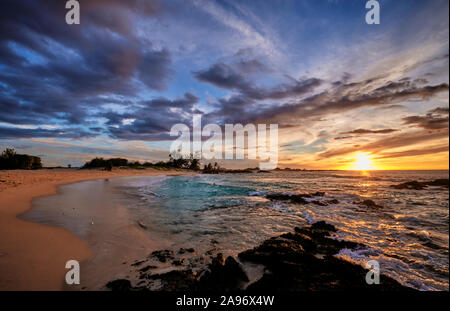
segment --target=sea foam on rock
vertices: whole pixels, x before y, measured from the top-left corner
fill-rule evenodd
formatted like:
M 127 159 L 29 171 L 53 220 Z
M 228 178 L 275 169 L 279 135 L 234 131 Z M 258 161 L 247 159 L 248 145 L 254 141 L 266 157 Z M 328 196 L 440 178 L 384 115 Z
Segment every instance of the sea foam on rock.
M 280 291 L 306 291 L 329 290 L 349 290 L 353 289 L 364 290 L 410 290 L 391 278 L 384 275 L 380 276 L 380 285 L 367 285 L 365 278 L 367 270 L 358 265 L 333 256 L 343 249 L 358 249 L 366 246 L 353 242 L 336 240 L 329 236 L 338 230 L 332 225 L 321 221 L 308 227 L 296 228 L 294 233 L 288 233 L 265 241 L 257 247 L 239 254 L 239 258 L 243 261 L 247 261 L 264 264 L 266 270 L 262 278 L 248 286 L 246 290 L 253 291 L 275 290 Z

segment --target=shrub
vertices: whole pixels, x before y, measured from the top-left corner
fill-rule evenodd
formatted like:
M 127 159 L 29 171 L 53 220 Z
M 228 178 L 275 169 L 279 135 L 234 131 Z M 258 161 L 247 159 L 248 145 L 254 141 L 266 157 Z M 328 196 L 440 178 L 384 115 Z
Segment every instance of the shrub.
M 161 161 L 154 164 L 149 162 L 141 163 L 137 161 L 129 163 L 127 159 L 119 158 L 106 159 L 97 157 L 85 163 L 82 168 L 104 168 L 108 170 L 112 169 L 112 167 L 119 167 L 141 168 L 150 167 L 158 169 L 162 168 L 167 169 L 175 168 L 180 169 L 188 169 L 197 171 L 200 170 L 200 160 L 196 158 L 195 159 L 192 153 L 188 158 L 186 158 L 179 154 L 169 154 L 169 161 Z
M 203 169 L 202 172 L 204 174 L 217 174 L 224 170 L 219 166 L 217 162 L 215 162 L 213 166 L 211 163 L 206 164 Z
M 88 162 L 86 162 L 82 168 L 105 168 L 109 170 L 113 167 L 126 166 L 128 166 L 128 161 L 127 159 L 119 158 L 113 158 L 105 160 L 105 159 L 97 157 Z

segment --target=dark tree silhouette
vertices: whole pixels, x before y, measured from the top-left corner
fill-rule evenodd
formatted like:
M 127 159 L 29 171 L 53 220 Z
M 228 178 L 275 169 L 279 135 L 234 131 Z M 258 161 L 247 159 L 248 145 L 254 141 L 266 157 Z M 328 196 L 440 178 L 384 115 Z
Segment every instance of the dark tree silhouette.
M 40 157 L 33 156 L 25 154 L 17 154 L 14 149 L 10 148 L 6 148 L 2 153 L 0 157 L 0 169 L 35 169 L 42 168 L 42 163 Z

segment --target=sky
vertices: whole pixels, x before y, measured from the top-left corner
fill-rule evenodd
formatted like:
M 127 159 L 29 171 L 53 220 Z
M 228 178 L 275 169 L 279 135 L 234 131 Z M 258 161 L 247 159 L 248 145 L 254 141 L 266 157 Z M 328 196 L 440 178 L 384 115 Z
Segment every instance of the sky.
M 203 123 L 227 124 L 279 124 L 279 167 L 315 169 L 448 169 L 449 161 L 449 0 L 380 0 L 380 25 L 368 25 L 365 21 L 365 0 L 275 0 L 267 1 L 183 0 L 80 0 L 81 18 L 79 25 L 66 25 L 65 0 L 3 0 L 0 12 L 0 148 L 13 147 L 18 152 L 40 156 L 46 166 L 77 166 L 94 157 L 125 157 L 131 160 L 146 161 L 166 160 L 173 137 L 169 135 L 171 127 L 178 123 L 191 124 L 193 114 L 201 114 Z M 220 162 L 227 167 L 255 166 L 252 160 Z

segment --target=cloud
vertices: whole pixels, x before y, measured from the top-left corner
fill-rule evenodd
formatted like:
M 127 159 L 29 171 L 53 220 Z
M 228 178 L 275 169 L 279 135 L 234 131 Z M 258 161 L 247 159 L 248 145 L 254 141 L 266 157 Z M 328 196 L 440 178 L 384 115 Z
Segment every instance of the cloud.
M 196 0 L 192 3 L 197 7 L 207 13 L 219 22 L 237 32 L 245 43 L 246 45 L 257 49 L 264 54 L 274 58 L 279 58 L 282 54 L 277 47 L 279 46 L 273 37 L 268 35 L 267 32 L 263 32 L 263 26 L 265 23 L 258 20 L 259 27 L 255 27 L 249 22 L 251 18 L 240 18 L 231 10 L 224 9 L 222 5 L 215 1 Z M 248 15 L 250 14 L 240 6 L 228 4 L 229 5 L 240 11 L 241 14 Z
M 443 145 L 436 147 L 429 147 L 417 149 L 410 149 L 405 151 L 393 152 L 383 152 L 381 156 L 374 157 L 374 159 L 387 159 L 405 157 L 415 156 L 419 156 L 444 152 L 448 152 L 449 148 L 448 143 L 447 145 Z
M 449 133 L 448 129 L 441 131 L 422 131 L 411 133 L 404 133 L 381 139 L 368 143 L 356 146 L 330 149 L 317 155 L 318 159 L 330 158 L 338 156 L 342 156 L 360 151 L 377 154 L 393 148 L 398 148 L 441 139 L 448 138 Z
M 449 112 L 448 108 L 439 107 L 429 111 L 426 115 L 407 116 L 403 118 L 404 124 L 419 127 L 430 130 L 448 129 L 449 125 L 449 115 L 448 117 Z M 441 116 L 446 114 L 448 116 Z
M 170 54 L 168 50 L 165 49 L 160 51 L 153 51 L 147 52 L 143 54 L 140 66 L 138 68 L 138 75 L 143 83 L 147 85 L 151 89 L 161 90 L 165 88 L 167 81 L 172 75 L 173 71 L 169 69 L 171 64 Z
M 278 120 L 282 120 L 284 124 L 296 123 L 299 118 L 305 119 L 313 117 L 317 118 L 323 116 L 330 114 L 337 114 L 364 107 L 393 106 L 391 105 L 412 100 L 427 100 L 439 93 L 448 91 L 449 87 L 447 83 L 443 83 L 436 85 L 430 85 L 419 87 L 414 85 L 404 89 L 394 90 L 378 90 L 370 92 L 363 92 L 362 87 L 366 87 L 373 81 L 365 81 L 365 82 L 346 84 L 331 89 L 291 103 L 284 104 L 269 108 L 259 113 L 256 117 L 259 120 L 265 120 L 275 122 Z
M 236 65 L 240 70 L 236 69 L 236 66 L 219 62 L 204 70 L 193 72 L 194 75 L 199 81 L 206 82 L 221 88 L 238 91 L 241 95 L 253 100 L 282 99 L 290 97 L 303 95 L 313 90 L 322 84 L 321 79 L 311 78 L 298 80 L 291 78 L 289 82 L 276 85 L 272 87 L 268 87 L 262 88 L 257 86 L 246 78 L 250 67 L 254 70 L 262 70 L 262 64 L 258 61 L 254 59 L 244 63 L 240 62 Z
M 396 129 L 385 129 L 377 130 L 359 129 L 358 129 L 350 131 L 346 132 L 339 133 L 342 135 L 349 134 L 363 135 L 366 134 L 387 134 L 399 131 Z
M 34 129 L 20 128 L 16 128 L 6 127 L 0 126 L 0 139 L 26 138 L 39 137 L 65 138 L 77 139 L 82 138 L 91 137 L 95 136 L 90 133 L 78 129 L 54 130 L 44 129 L 40 128 Z
M 162 8 L 158 1 L 133 0 L 129 1 L 108 1 L 102 0 L 84 1 L 81 6 L 81 25 L 67 25 L 64 21 L 66 10 L 63 1 L 18 1 L 4 0 L 0 13 L 0 84 L 2 91 L 0 97 L 1 121 L 18 124 L 39 124 L 50 119 L 55 123 L 64 123 L 68 125 L 77 125 L 86 124 L 92 110 L 100 108 L 106 97 L 128 96 L 132 98 L 144 91 L 165 89 L 173 74 L 171 56 L 167 49 L 154 47 L 150 42 L 139 40 L 136 35 L 136 21 L 140 16 L 150 18 L 159 14 Z M 4 134 L 10 135 L 16 131 L 1 129 Z M 42 133 L 45 138 L 52 133 Z M 18 135 L 22 136 L 27 132 L 21 131 Z
M 196 72 L 193 73 L 196 78 L 201 81 L 210 83 L 218 87 L 226 89 L 232 89 L 240 90 L 245 92 L 252 89 L 252 85 L 245 79 L 243 75 L 235 71 L 231 66 L 221 63 L 216 63 L 209 68 L 205 70 Z
M 377 153 L 380 157 L 390 154 L 397 157 L 441 150 L 448 128 L 448 107 L 429 108 L 448 104 L 448 38 L 448 17 L 444 18 L 440 7 L 449 3 L 437 1 L 423 6 L 421 12 L 415 4 L 405 12 L 404 20 L 414 20 L 414 25 L 405 33 L 401 25 L 391 21 L 375 33 L 349 31 L 347 17 L 341 30 L 330 33 L 328 12 L 316 20 L 315 6 L 285 2 L 273 19 L 273 4 L 253 4 L 234 1 L 211 1 L 83 0 L 81 25 L 69 26 L 64 23 L 64 1 L 50 0 L 3 0 L 0 16 L 0 139 L 10 139 L 43 137 L 84 142 L 85 138 L 130 143 L 174 139 L 168 135 L 172 124 L 179 123 L 191 124 L 193 112 L 203 114 L 203 123 L 275 123 L 279 125 L 281 144 L 290 145 L 289 156 L 304 163 L 328 158 L 331 164 L 335 157 L 360 150 Z M 333 15 L 333 21 L 342 22 L 340 15 Z M 392 2 L 391 7 L 401 8 L 405 6 Z M 311 31 L 302 31 L 306 24 Z M 438 16 L 430 21 L 429 16 Z
M 434 114 L 447 114 L 448 116 L 449 112 L 449 107 L 437 107 L 437 108 L 430 110 L 429 113 Z
M 108 127 L 108 133 L 110 137 L 128 140 L 150 140 L 154 141 L 171 139 L 169 133 L 172 126 L 177 123 L 181 123 L 188 124 L 192 122 L 191 115 L 199 112 L 195 110 L 195 104 L 199 103 L 199 98 L 190 93 L 185 93 L 184 96 L 170 100 L 163 97 L 158 97 L 148 101 L 142 101 L 128 107 L 132 111 L 124 113 L 120 113 L 113 111 L 99 113 L 97 116 L 107 119 L 106 124 Z M 133 120 L 133 122 L 124 122 L 124 120 Z

